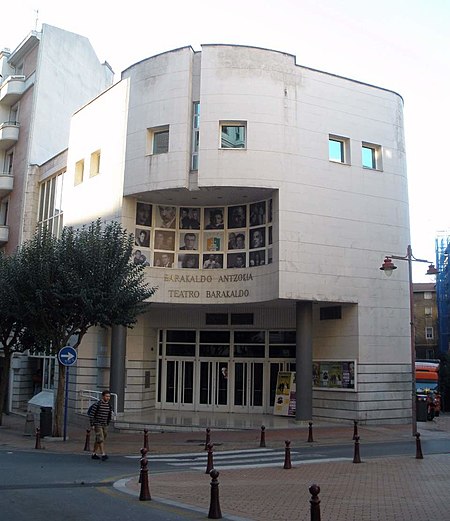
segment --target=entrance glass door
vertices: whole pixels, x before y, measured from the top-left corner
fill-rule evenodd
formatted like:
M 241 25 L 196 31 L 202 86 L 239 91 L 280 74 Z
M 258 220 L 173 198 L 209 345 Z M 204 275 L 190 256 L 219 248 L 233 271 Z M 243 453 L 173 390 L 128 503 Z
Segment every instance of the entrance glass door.
M 246 362 L 234 362 L 233 395 L 233 410 L 236 412 L 263 412 L 264 404 L 264 362 L 244 361 Z
M 211 361 L 200 361 L 199 402 L 199 410 L 218 410 L 229 411 L 229 383 L 228 375 L 229 365 L 227 361 L 209 360 Z
M 164 388 L 165 398 L 165 407 L 178 409 L 188 405 L 187 410 L 192 409 L 194 393 L 194 362 L 176 359 L 172 360 L 168 359 L 165 364 L 165 384 Z

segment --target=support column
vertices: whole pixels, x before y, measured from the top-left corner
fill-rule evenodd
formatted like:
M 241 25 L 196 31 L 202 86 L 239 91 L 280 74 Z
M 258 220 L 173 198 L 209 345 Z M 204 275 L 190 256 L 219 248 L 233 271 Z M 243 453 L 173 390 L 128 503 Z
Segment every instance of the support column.
M 312 302 L 302 301 L 296 302 L 296 421 L 312 421 L 312 387 L 313 383 L 312 376 Z
M 126 350 L 127 328 L 119 325 L 112 326 L 111 335 L 111 353 L 110 376 L 110 391 L 117 394 L 118 398 L 117 409 L 119 413 L 124 412 L 125 375 L 126 355 Z

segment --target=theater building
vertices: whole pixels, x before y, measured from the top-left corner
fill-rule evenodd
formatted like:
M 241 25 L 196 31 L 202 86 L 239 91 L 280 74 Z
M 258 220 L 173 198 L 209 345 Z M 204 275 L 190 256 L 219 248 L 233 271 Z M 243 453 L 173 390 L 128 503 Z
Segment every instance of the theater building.
M 145 264 L 147 281 L 158 289 L 133 330 L 91 331 L 80 348 L 73 391 L 104 388 L 111 384 L 119 399 L 119 411 L 174 410 L 273 414 L 276 404 L 278 372 L 296 371 L 296 419 L 357 420 L 368 423 L 408 422 L 411 415 L 411 369 L 408 276 L 406 266 L 388 280 L 379 269 L 385 255 L 403 251 L 410 241 L 402 98 L 390 90 L 298 65 L 294 56 L 278 51 L 234 45 L 203 45 L 198 53 L 188 46 L 145 59 L 123 71 L 120 81 L 76 112 L 72 119 L 63 192 L 64 224 L 77 226 L 100 217 L 119 220 L 136 238 L 134 262 Z

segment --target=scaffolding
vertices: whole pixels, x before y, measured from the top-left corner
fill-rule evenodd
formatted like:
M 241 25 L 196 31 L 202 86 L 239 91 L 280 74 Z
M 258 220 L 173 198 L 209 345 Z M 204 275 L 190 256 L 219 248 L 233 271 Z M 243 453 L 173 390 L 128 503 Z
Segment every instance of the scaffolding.
M 438 272 L 436 279 L 436 291 L 439 322 L 439 351 L 442 353 L 448 353 L 450 345 L 450 271 L 448 266 L 450 249 L 450 230 L 443 232 L 438 232 L 436 239 L 436 265 Z

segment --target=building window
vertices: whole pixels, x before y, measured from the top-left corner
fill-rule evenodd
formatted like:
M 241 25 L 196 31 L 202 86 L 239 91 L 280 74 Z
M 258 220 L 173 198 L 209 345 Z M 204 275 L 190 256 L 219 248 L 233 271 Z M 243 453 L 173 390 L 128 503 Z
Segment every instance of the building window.
M 91 154 L 90 165 L 90 177 L 94 177 L 100 173 L 100 159 L 101 155 L 99 150 Z
M 76 163 L 75 168 L 74 186 L 81 184 L 83 182 L 84 174 L 84 160 L 81 160 Z
M 430 307 L 426 307 L 424 308 L 425 316 L 431 317 L 432 315 L 432 308 Z
M 241 149 L 246 148 L 246 122 L 221 122 L 220 126 L 221 136 L 221 148 L 232 149 Z
M 341 319 L 342 317 L 342 310 L 341 306 L 330 306 L 328 307 L 324 307 L 320 308 L 320 320 L 332 320 Z
M 426 327 L 425 330 L 425 335 L 427 340 L 432 340 L 434 337 L 433 331 L 433 327 Z
M 193 107 L 193 123 L 192 127 L 193 131 L 192 136 L 192 149 L 191 166 L 191 170 L 198 170 L 198 162 L 199 140 L 199 135 L 200 113 L 200 102 L 194 102 Z
M 329 160 L 335 162 L 346 164 L 350 164 L 350 154 L 349 141 L 347 138 L 331 135 L 329 137 Z
M 381 148 L 379 145 L 375 145 L 366 143 L 362 143 L 362 164 L 363 168 L 381 170 Z
M 168 153 L 169 149 L 169 126 L 162 126 L 161 127 L 157 127 L 147 130 L 147 155 L 157 155 L 161 154 Z
M 63 221 L 62 198 L 64 174 L 62 173 L 51 178 L 40 184 L 38 219 L 38 227 L 41 231 L 45 227 L 54 235 L 58 237 L 60 234 L 63 227 Z
M 14 155 L 13 157 L 13 152 L 9 152 L 11 153 L 7 153 L 5 159 L 5 173 L 8 175 L 12 175 L 13 163 Z
M 424 292 L 424 299 L 427 300 L 431 300 L 432 298 L 432 292 Z

